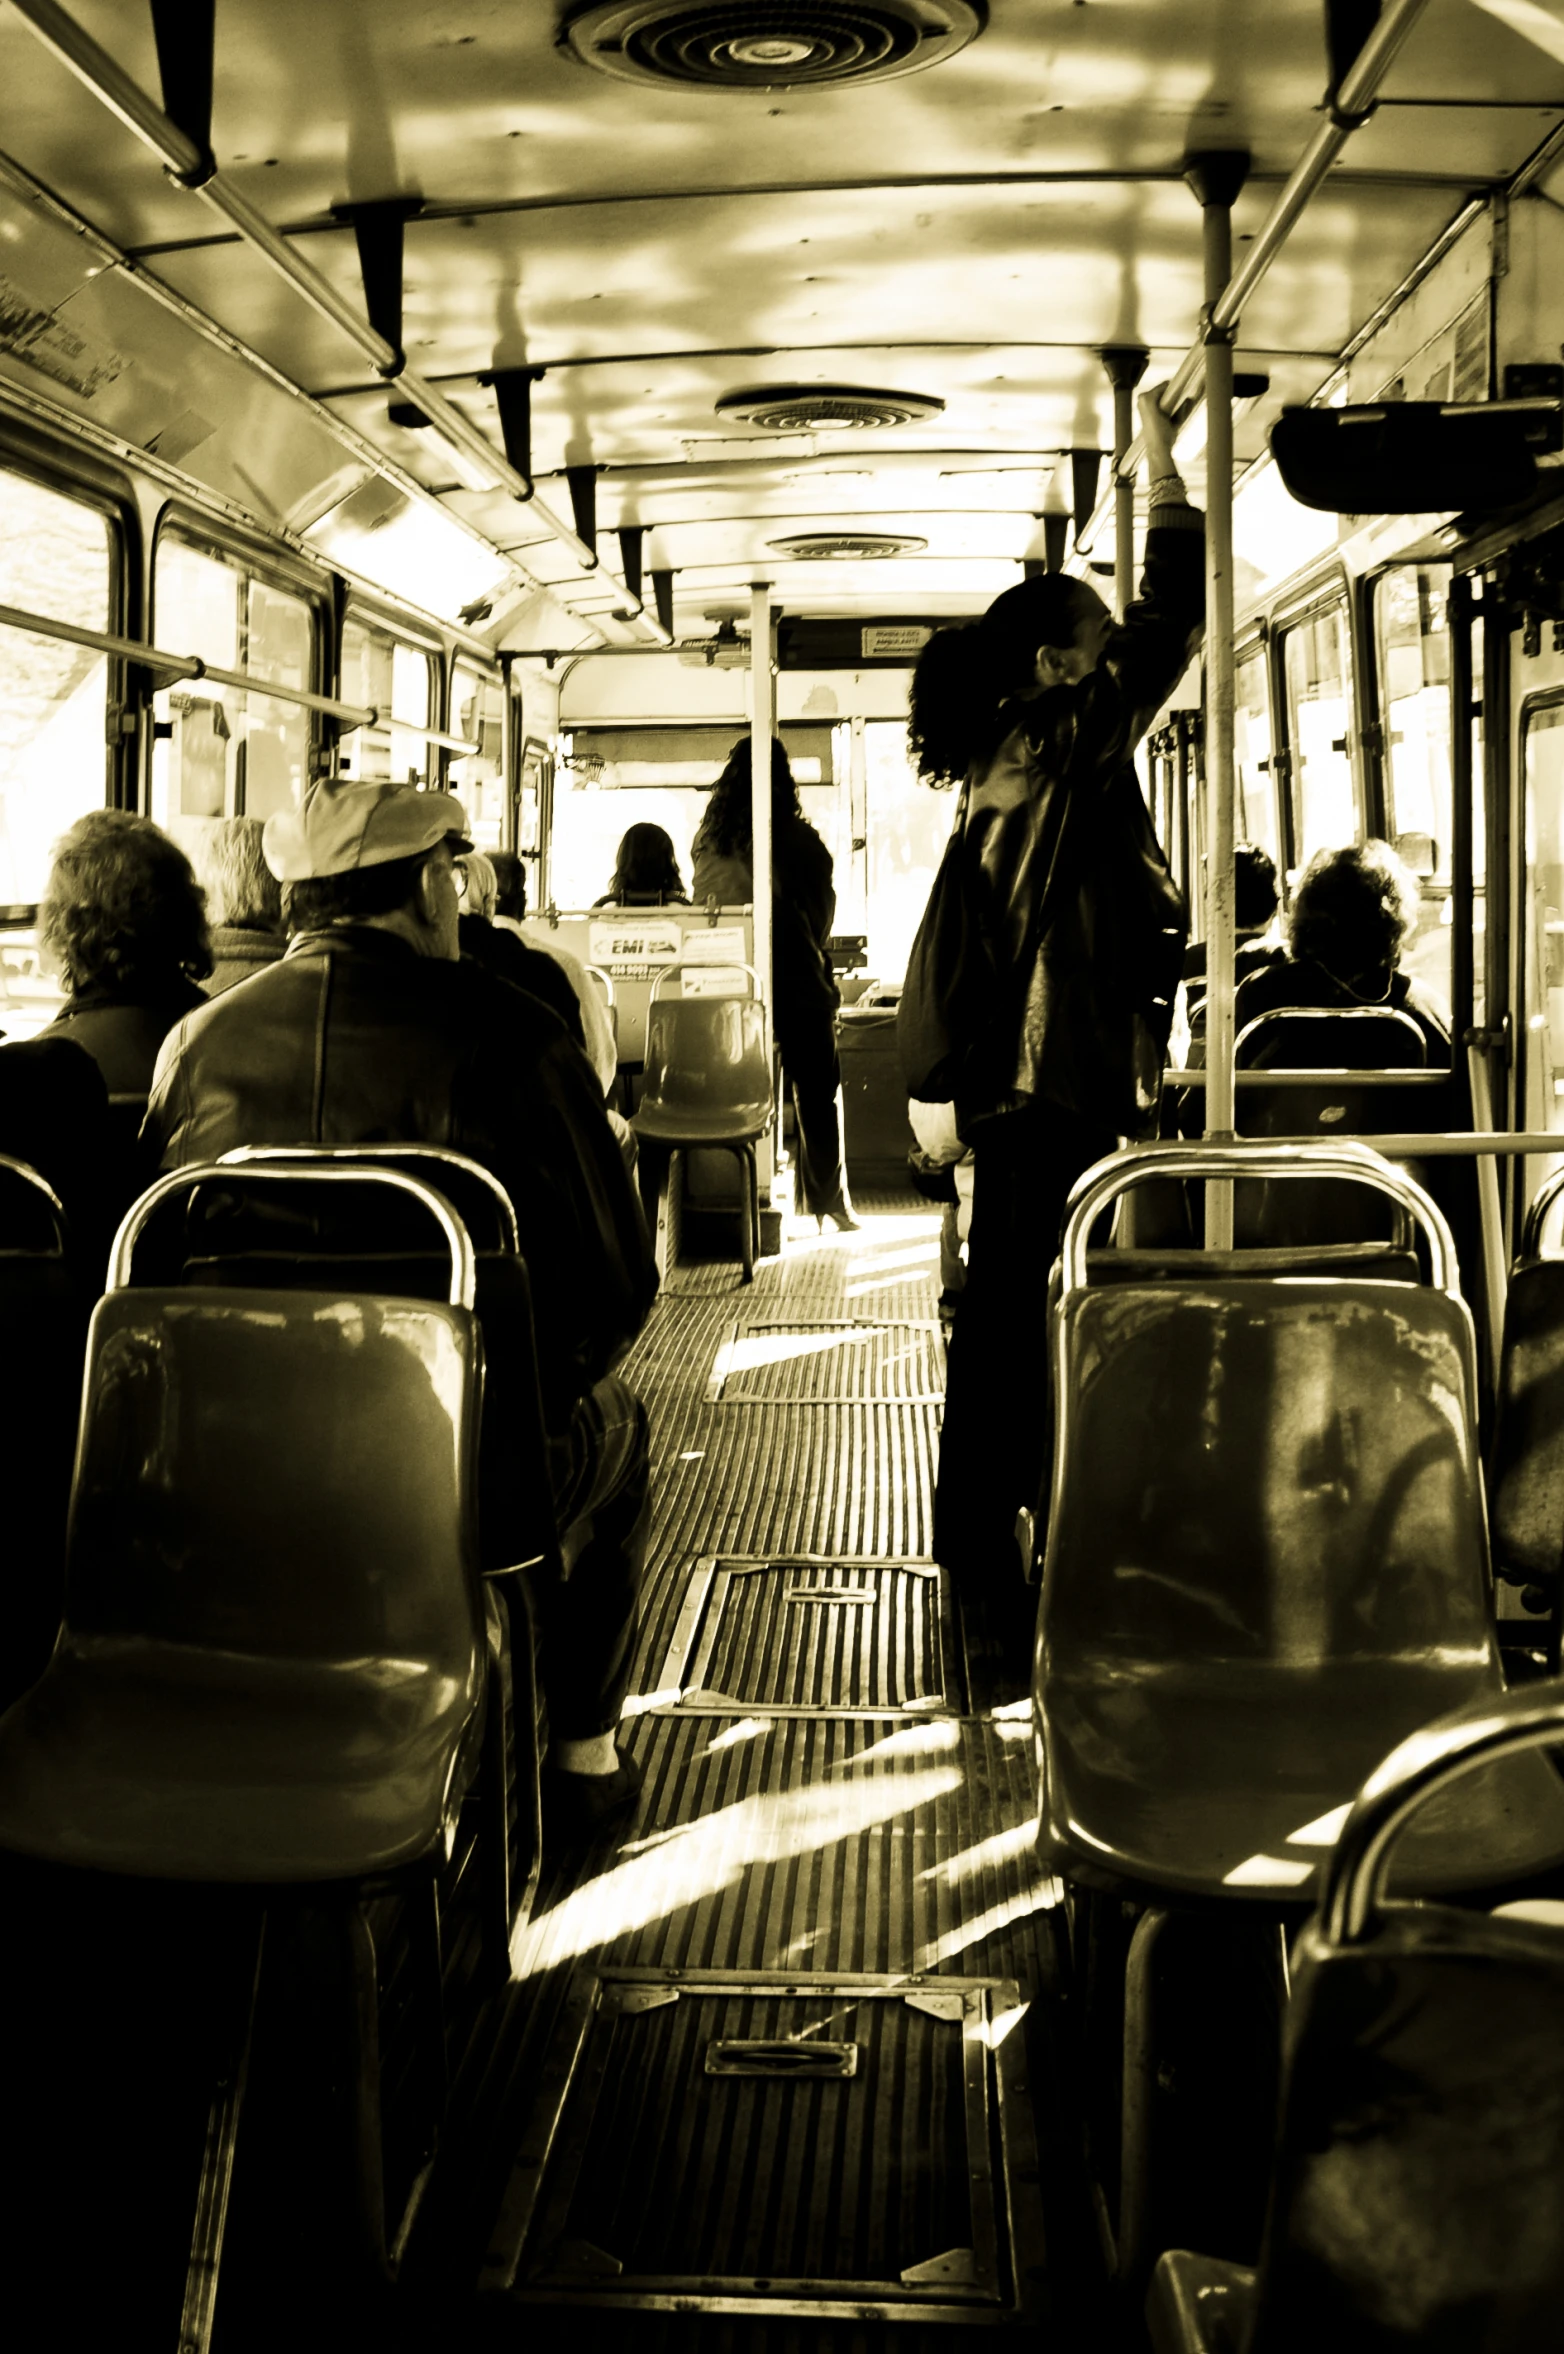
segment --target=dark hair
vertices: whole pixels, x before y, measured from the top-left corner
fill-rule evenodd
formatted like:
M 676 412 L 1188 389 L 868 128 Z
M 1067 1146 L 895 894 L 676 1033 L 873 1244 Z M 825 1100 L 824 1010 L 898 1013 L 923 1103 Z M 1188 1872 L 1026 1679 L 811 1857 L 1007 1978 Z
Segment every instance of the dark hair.
M 303 879 L 284 886 L 284 921 L 292 934 L 331 928 L 335 925 L 366 921 L 410 906 L 421 874 L 432 852 L 424 852 L 355 869 L 336 875 Z
M 639 822 L 629 827 L 618 846 L 615 868 L 609 886 L 609 900 L 619 902 L 634 898 L 684 898 L 685 889 L 671 836 L 661 827 L 651 822 Z
M 210 903 L 209 912 L 220 924 L 277 932 L 281 926 L 281 887 L 265 861 L 262 849 L 263 824 L 257 818 L 238 816 L 218 822 L 204 840 L 199 854 Z
M 1279 897 L 1276 866 L 1269 853 L 1262 846 L 1240 842 L 1234 847 L 1235 907 L 1235 927 L 1240 932 L 1259 931 L 1269 924 L 1276 911 Z
M 714 787 L 700 829 L 700 846 L 720 856 L 744 855 L 752 848 L 753 828 L 752 763 L 751 740 L 746 736 L 732 747 L 725 766 Z M 772 827 L 774 836 L 792 822 L 803 822 L 803 810 L 785 748 L 778 737 L 771 738 Z
M 1404 938 L 1415 919 L 1419 898 L 1418 887 L 1396 854 L 1382 841 L 1370 840 L 1360 845 L 1317 852 L 1304 871 L 1294 898 L 1289 924 L 1292 956 L 1314 961 L 1336 980 L 1348 985 L 1395 968 Z
M 1002 740 L 1001 709 L 1011 697 L 1036 686 L 1035 658 L 1040 647 L 1070 648 L 1083 621 L 1102 605 L 1090 584 L 1059 572 L 1032 575 L 1001 594 L 978 621 L 936 631 L 919 655 L 911 687 L 908 746 L 919 777 L 936 784 L 958 781 Z
M 527 912 L 527 880 L 524 860 L 514 851 L 495 851 L 487 853 L 497 881 L 495 913 L 515 921 L 523 921 Z
M 128 811 L 103 809 L 80 818 L 57 843 L 38 917 L 40 938 L 57 960 L 71 995 L 103 982 L 119 989 L 165 985 L 178 973 L 200 981 L 214 969 L 204 895 L 184 850 L 148 818 Z

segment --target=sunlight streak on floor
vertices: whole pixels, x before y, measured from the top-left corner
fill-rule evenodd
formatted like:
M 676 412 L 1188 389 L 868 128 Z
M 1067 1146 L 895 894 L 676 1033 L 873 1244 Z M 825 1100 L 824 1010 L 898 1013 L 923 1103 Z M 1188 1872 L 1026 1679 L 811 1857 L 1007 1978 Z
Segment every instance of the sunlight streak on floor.
M 951 1766 L 903 1775 L 885 1776 L 749 1797 L 685 1827 L 654 1850 L 620 1860 L 517 1930 L 511 1948 L 513 1975 L 521 1980 L 567 1959 L 577 1957 L 718 1892 L 758 1865 L 773 1864 L 828 1846 L 933 1802 L 961 1786 L 961 1769 Z
M 925 1265 L 939 1258 L 939 1244 L 936 1240 L 890 1251 L 878 1252 L 872 1257 L 850 1260 L 846 1272 L 849 1279 L 871 1274 L 881 1274 L 895 1267 Z
M 766 1734 L 775 1729 L 776 1720 L 749 1718 L 740 1720 L 712 1736 L 706 1744 L 705 1754 L 710 1755 Z
M 1041 1887 L 1031 1887 L 991 1908 L 983 1914 L 956 1926 L 923 1949 L 916 1966 L 920 1972 L 936 1968 L 975 1943 L 1029 1917 L 1043 1907 L 1045 1893 Z
M 999 1868 L 1013 1859 L 1029 1854 L 1036 1847 L 1037 1823 L 1028 1820 L 992 1835 L 942 1862 L 927 1867 L 919 1876 L 923 1882 L 942 1880 L 950 1884 L 973 1878 L 986 1870 Z
M 957 1748 L 961 1741 L 961 1725 L 953 1719 L 941 1719 L 901 1728 L 885 1736 L 843 1761 L 843 1770 L 850 1770 L 868 1761 L 936 1753 Z

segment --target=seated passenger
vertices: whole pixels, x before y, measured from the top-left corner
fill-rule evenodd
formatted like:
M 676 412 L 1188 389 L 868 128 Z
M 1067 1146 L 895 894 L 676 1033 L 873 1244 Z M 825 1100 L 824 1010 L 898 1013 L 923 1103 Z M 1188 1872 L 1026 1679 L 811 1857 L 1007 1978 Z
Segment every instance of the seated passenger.
M 115 1229 L 138 1189 L 129 1139 L 116 1127 L 100 1066 L 81 1046 L 47 1032 L 36 1039 L 0 1044 L 0 1153 L 33 1167 L 57 1194 L 68 1219 L 73 1260 L 98 1289 Z
M 1389 1008 L 1410 1013 L 1423 1033 L 1429 1067 L 1449 1067 L 1451 1044 L 1448 1016 L 1427 991 L 1399 967 L 1400 950 L 1415 921 L 1419 895 L 1415 880 L 1387 844 L 1372 839 L 1364 844 L 1315 853 L 1299 882 L 1291 910 L 1288 956 L 1245 978 L 1237 994 L 1234 1023 L 1238 1034 L 1263 1013 L 1286 1008 Z
M 494 867 L 486 854 L 472 850 L 456 858 L 457 880 L 463 903 L 458 925 L 459 951 L 550 1007 L 579 1045 L 586 1045 L 579 1001 L 567 978 L 551 960 L 509 931 L 500 931 L 493 922 L 498 887 Z
M 513 933 L 530 947 L 552 958 L 567 975 L 578 1000 L 588 1056 L 607 1097 L 616 1082 L 618 1067 L 616 1036 L 604 993 L 580 958 L 558 942 L 557 936 L 546 924 L 528 924 L 526 868 L 523 859 L 514 852 L 498 851 L 488 854 L 497 882 L 494 922 L 497 928 Z
M 664 829 L 652 823 L 642 822 L 630 826 L 620 843 L 607 895 L 593 903 L 597 905 L 654 906 L 689 903 L 672 840 Z
M 284 960 L 179 1025 L 160 1058 L 145 1134 L 171 1169 L 247 1144 L 404 1141 L 447 1145 L 484 1163 L 513 1200 L 532 1283 L 556 1517 L 570 1574 L 538 1586 L 542 1676 L 551 1725 L 549 1801 L 556 1833 L 587 1833 L 633 1803 L 641 1776 L 613 1740 L 627 1686 L 649 1515 L 647 1422 L 641 1403 L 611 1371 L 645 1321 L 656 1280 L 639 1205 L 585 1057 L 549 1009 L 459 953 L 455 852 L 467 849 L 464 812 L 454 797 L 377 783 L 317 787 L 302 808 L 267 820 L 265 855 L 282 882 L 293 939 Z
M 197 984 L 213 970 L 204 896 L 184 851 L 148 818 L 126 811 L 104 809 L 81 817 L 57 843 L 38 917 L 39 939 L 60 970 L 69 1002 L 47 1033 L 79 1044 L 99 1063 L 110 1096 L 147 1094 L 162 1040 L 178 1020 L 207 1001 Z
M 1268 852 L 1258 846 L 1241 842 L 1234 849 L 1235 909 L 1235 985 L 1281 959 L 1286 952 L 1274 929 L 1279 903 L 1276 867 Z M 1203 1066 L 1205 1051 L 1208 942 L 1202 940 L 1189 943 L 1185 951 L 1169 1057 L 1174 1065 Z
M 206 992 L 213 998 L 279 959 L 286 949 L 279 884 L 266 865 L 262 848 L 263 825 L 259 819 L 241 816 L 220 821 L 206 838 L 200 855 L 212 924 L 213 969 Z

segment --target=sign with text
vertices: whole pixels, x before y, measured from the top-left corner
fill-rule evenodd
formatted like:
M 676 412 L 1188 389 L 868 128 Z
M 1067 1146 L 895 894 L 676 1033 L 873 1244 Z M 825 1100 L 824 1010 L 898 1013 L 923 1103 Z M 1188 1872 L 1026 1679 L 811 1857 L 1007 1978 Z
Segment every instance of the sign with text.
M 593 921 L 589 928 L 589 962 L 606 970 L 615 980 L 649 980 L 684 953 L 684 930 L 677 919 L 652 918 Z
M 715 996 L 745 994 L 749 984 L 744 970 L 745 934 L 742 926 L 692 929 L 686 933 L 682 952 L 687 966 L 682 978 L 684 996 Z M 701 969 L 687 969 L 692 962 Z
M 876 624 L 863 627 L 861 634 L 861 648 L 864 659 L 900 658 L 913 661 L 928 642 L 933 633 L 930 627 L 922 625 L 894 625 Z

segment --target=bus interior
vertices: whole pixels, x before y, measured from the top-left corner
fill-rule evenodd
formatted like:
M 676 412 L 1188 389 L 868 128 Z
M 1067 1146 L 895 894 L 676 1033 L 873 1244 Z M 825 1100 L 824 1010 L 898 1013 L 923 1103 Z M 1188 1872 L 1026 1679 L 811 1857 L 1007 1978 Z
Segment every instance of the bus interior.
M 303 1270 L 265 1295 L 177 1288 L 138 1270 L 184 1180 L 149 1171 L 107 1264 L 86 1261 L 37 1173 L 0 1155 L 8 1624 L 0 1683 L 0 2035 L 12 2153 L 6 2263 L 17 2341 L 238 2354 L 265 2346 L 944 2354 L 1017 2331 L 1050 2354 L 1542 2353 L 1564 2323 L 1564 0 L 6 0 L 0 39 L 0 1036 L 43 1038 L 67 999 L 37 924 L 55 842 L 94 809 L 145 813 L 202 867 L 216 829 L 355 782 L 457 795 L 477 850 L 520 858 L 530 930 L 592 968 L 617 1040 L 610 1106 L 640 1118 L 662 1006 L 748 1001 L 771 1095 L 731 1152 L 680 1130 L 650 1207 L 661 1290 L 623 1372 L 651 1415 L 653 1522 L 623 1734 L 645 1786 L 615 1838 L 567 1850 L 544 1833 L 528 1560 L 479 1579 L 467 1547 L 440 1593 L 474 1701 L 426 1853 L 353 1863 L 378 1771 L 340 1696 L 436 1675 L 434 1527 L 469 1525 L 483 1365 L 473 1268 L 518 1256 L 507 1204 L 448 1154 L 254 1165 L 223 1180 L 398 1189 L 442 1237 L 433 1296 Z M 1178 1015 L 1156 1123 L 1081 1179 L 1046 1312 L 1012 1347 L 1050 1368 L 1050 1476 L 1017 1506 L 1017 1574 L 964 1582 L 933 1551 L 942 1405 L 961 1276 L 955 1205 L 916 1189 L 895 1009 L 959 802 L 918 773 L 907 697 L 923 646 L 1027 578 L 1072 574 L 1121 615 L 1135 597 L 1150 508 L 1135 397 L 1156 387 L 1206 536 L 1207 636 L 1136 754 L 1146 804 L 1204 956 Z M 729 754 L 780 742 L 831 865 L 848 1220 L 808 1217 L 774 1055 L 771 822 L 755 800 L 752 896 L 696 894 L 695 839 Z M 1311 859 L 1371 841 L 1391 846 L 1419 894 L 1402 965 L 1441 1013 L 1447 1068 L 1340 1026 L 1238 1034 L 1234 846 L 1274 863 L 1280 937 Z M 174 1692 L 234 1693 L 184 1750 L 182 1702 L 37 1700 L 153 1648 Z M 688 898 L 615 902 L 619 844 L 639 824 L 668 835 Z M 424 1388 L 344 1386 L 344 1351 L 385 1319 Z M 460 1457 L 428 1450 L 424 1392 L 447 1401 Z

